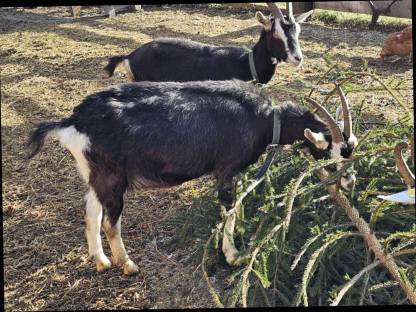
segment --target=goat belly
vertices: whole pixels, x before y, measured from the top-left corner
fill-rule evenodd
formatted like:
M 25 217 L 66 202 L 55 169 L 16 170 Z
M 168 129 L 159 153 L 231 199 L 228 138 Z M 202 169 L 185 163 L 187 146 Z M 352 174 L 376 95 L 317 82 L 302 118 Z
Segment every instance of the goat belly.
M 264 98 L 256 87 L 242 81 L 172 82 L 141 82 L 114 86 L 86 98 L 83 103 L 74 109 L 73 119 L 78 131 L 86 134 L 91 141 L 91 149 L 111 160 L 124 171 L 129 185 L 138 185 L 145 188 L 164 187 L 181 184 L 186 181 L 214 172 L 216 176 L 226 176 L 248 166 L 262 151 L 259 146 L 265 147 L 272 134 L 272 111 L 268 99 Z

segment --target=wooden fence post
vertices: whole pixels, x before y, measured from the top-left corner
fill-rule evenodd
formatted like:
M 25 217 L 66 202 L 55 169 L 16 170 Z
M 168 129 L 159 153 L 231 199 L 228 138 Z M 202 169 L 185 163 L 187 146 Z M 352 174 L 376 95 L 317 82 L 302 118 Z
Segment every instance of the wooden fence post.
M 293 2 L 292 4 L 293 14 L 295 15 L 310 11 L 311 10 L 314 8 L 314 2 Z
M 71 6 L 71 12 L 73 17 L 79 17 L 80 15 L 81 10 L 81 6 Z

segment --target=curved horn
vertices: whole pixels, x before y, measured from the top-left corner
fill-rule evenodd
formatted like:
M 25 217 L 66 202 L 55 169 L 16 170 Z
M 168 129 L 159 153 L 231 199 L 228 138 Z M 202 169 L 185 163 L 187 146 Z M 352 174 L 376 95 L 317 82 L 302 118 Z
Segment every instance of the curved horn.
M 293 15 L 292 4 L 292 2 L 288 2 L 288 14 L 289 16 Z
M 408 186 L 413 187 L 415 186 L 415 178 L 405 161 L 402 154 L 402 149 L 407 148 L 408 148 L 408 144 L 405 142 L 400 142 L 395 146 L 394 153 L 395 162 L 399 172 L 405 182 Z
M 344 129 L 343 131 L 345 135 L 347 140 L 349 139 L 352 133 L 352 120 L 349 107 L 348 102 L 343 91 L 340 86 L 336 82 L 336 88 L 340 96 L 342 105 L 343 113 L 344 125 Z
M 284 20 L 284 17 L 281 11 L 275 3 L 271 2 L 267 3 L 267 4 L 272 14 L 275 18 L 280 20 Z
M 292 2 L 288 2 L 287 7 L 288 5 L 288 19 L 292 21 L 293 22 L 295 20 L 293 15 L 293 11 Z
M 343 142 L 343 138 L 342 133 L 336 122 L 326 109 L 319 104 L 315 101 L 308 97 L 304 98 L 315 107 L 318 111 L 322 113 L 323 116 L 327 122 L 332 138 L 333 143 L 339 143 Z

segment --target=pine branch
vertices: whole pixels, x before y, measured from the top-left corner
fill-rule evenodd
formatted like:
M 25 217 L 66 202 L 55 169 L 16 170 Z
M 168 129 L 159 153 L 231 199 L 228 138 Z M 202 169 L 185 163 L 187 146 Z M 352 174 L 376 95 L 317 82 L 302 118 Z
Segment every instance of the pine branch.
M 327 189 L 333 199 L 346 213 L 349 218 L 356 226 L 359 232 L 363 234 L 364 239 L 369 247 L 375 255 L 383 264 L 388 270 L 395 280 L 398 282 L 412 304 L 416 304 L 416 293 L 413 288 L 406 279 L 402 278 L 397 265 L 392 258 L 390 254 L 386 254 L 376 236 L 372 233 L 368 224 L 365 220 L 361 218 L 357 209 L 350 205 L 349 201 L 344 194 L 331 185 L 326 187 Z M 321 180 L 327 178 L 328 174 L 323 170 L 319 170 L 318 175 Z

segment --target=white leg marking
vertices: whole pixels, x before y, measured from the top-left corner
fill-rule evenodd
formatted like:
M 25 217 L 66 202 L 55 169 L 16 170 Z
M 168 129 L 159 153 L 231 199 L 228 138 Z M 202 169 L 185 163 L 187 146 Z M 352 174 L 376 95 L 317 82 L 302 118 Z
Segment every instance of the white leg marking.
M 84 134 L 77 131 L 73 125 L 69 127 L 58 130 L 55 132 L 59 139 L 62 146 L 68 149 L 72 154 L 76 160 L 78 167 L 80 173 L 84 180 L 88 183 L 90 171 L 87 160 L 84 155 L 84 151 L 88 151 L 91 144 L 89 138 Z
M 229 265 L 234 265 L 235 260 L 237 259 L 238 253 L 237 249 L 235 248 L 234 239 L 234 231 L 235 225 L 236 215 L 234 210 L 228 211 L 228 215 L 224 225 L 223 238 L 222 249 L 225 256 L 226 260 Z
M 129 81 L 134 82 L 135 80 L 134 76 L 131 70 L 130 63 L 128 59 L 124 59 L 123 62 L 123 64 L 126 70 L 128 78 Z
M 122 266 L 124 274 L 129 275 L 134 274 L 138 272 L 138 268 L 136 264 L 131 260 L 129 258 L 124 246 L 121 236 L 121 216 L 120 216 L 115 226 L 112 227 L 107 217 L 104 217 L 103 227 L 111 249 L 112 251 L 112 255 L 111 259 L 113 264 Z
M 97 269 L 99 272 L 111 267 L 111 263 L 109 259 L 105 256 L 102 246 L 100 231 L 101 226 L 102 212 L 102 207 L 100 203 L 97 198 L 94 190 L 90 189 L 85 197 L 86 201 L 86 213 L 85 217 L 86 227 L 86 235 L 88 244 L 89 252 L 89 256 L 95 258 Z

